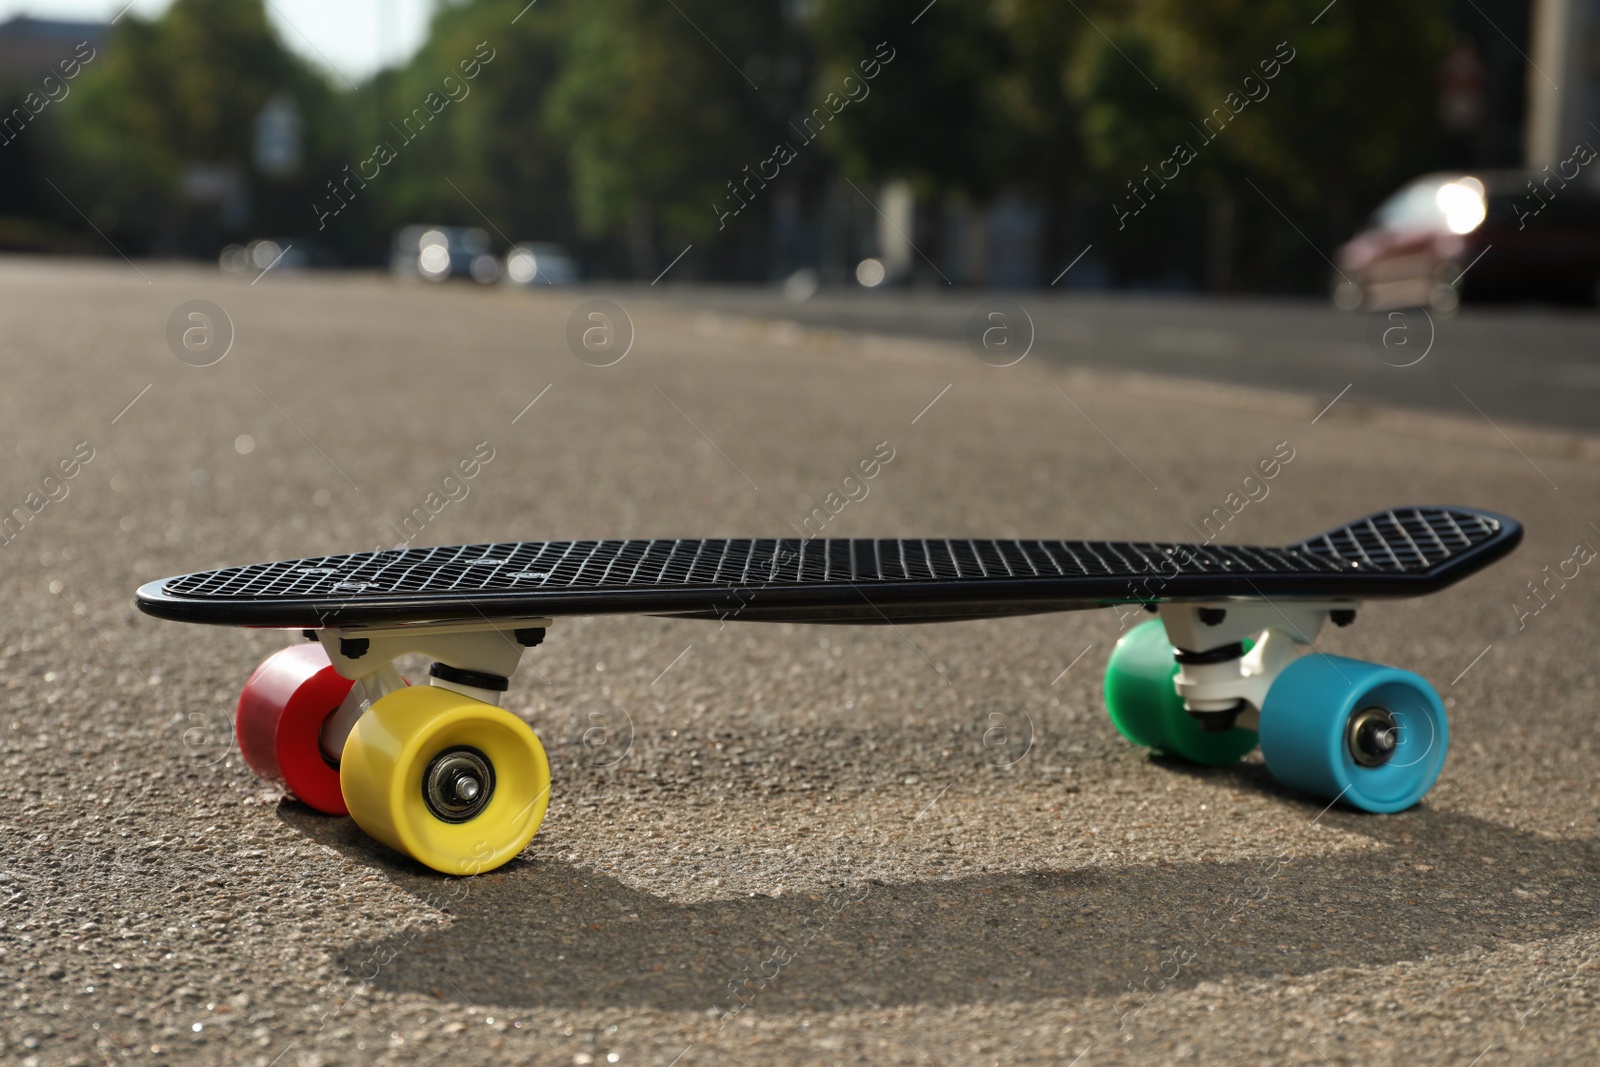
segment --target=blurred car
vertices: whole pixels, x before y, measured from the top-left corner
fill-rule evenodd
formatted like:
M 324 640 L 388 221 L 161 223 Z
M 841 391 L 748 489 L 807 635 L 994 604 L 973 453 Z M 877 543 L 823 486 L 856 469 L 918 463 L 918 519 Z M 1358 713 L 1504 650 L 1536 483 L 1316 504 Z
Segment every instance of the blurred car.
M 515 284 L 560 286 L 574 284 L 579 280 L 580 273 L 577 263 L 563 247 L 551 243 L 519 243 L 508 252 L 505 261 L 505 273 L 508 281 Z
M 406 226 L 396 233 L 391 254 L 391 271 L 398 275 L 440 282 L 456 277 L 467 277 L 481 284 L 491 284 L 499 279 L 501 271 L 500 261 L 490 252 L 490 241 L 486 232 L 475 227 L 423 226 Z
M 289 240 L 256 239 L 246 245 L 230 244 L 219 254 L 219 267 L 223 273 L 237 277 L 256 279 L 270 271 L 288 273 L 307 268 L 316 262 L 316 252 L 306 243 Z
M 1343 309 L 1385 310 L 1404 307 L 1427 307 L 1449 312 L 1463 299 L 1600 300 L 1600 194 L 1585 173 L 1565 182 L 1553 171 L 1505 170 L 1430 174 L 1408 183 L 1380 205 L 1362 230 L 1335 252 L 1334 302 Z

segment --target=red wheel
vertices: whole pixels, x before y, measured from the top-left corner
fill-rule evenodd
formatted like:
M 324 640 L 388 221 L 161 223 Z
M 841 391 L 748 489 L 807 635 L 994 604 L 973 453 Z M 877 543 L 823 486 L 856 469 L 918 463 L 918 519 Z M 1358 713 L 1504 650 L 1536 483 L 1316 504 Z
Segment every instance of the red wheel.
M 349 694 L 354 682 L 337 674 L 320 643 L 310 642 L 282 650 L 262 662 L 245 685 L 237 710 L 236 732 L 244 760 L 259 778 L 280 785 L 317 811 L 338 815 L 347 814 L 337 767 L 325 758 L 318 743 L 322 727 Z

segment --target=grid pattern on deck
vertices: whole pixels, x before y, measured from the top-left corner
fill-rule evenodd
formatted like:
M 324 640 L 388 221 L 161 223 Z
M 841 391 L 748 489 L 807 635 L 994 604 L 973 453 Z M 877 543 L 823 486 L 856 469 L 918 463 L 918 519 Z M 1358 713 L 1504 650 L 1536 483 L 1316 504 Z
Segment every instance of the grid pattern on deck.
M 1382 512 L 1299 543 L 1278 548 L 1141 542 L 941 539 L 658 539 L 497 543 L 335 555 L 201 572 L 169 580 L 163 588 L 167 595 L 208 600 L 315 600 L 397 596 L 453 596 L 540 592 L 638 591 L 651 589 L 947 581 L 980 583 L 996 579 L 1138 578 L 1154 574 L 1218 575 L 1333 574 L 1424 574 L 1458 554 L 1496 536 L 1500 523 L 1476 512 L 1441 508 L 1409 508 Z

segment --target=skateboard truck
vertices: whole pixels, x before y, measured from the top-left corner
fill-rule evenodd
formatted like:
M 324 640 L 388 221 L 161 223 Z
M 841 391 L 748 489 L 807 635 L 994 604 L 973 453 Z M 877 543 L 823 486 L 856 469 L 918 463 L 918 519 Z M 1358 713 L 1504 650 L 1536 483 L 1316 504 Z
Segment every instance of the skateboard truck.
M 1166 602 L 1157 609 L 1180 667 L 1174 683 L 1188 713 L 1209 733 L 1223 733 L 1235 727 L 1258 729 L 1260 709 L 1278 675 L 1312 645 L 1326 620 L 1344 626 L 1354 619 L 1355 606 L 1349 602 L 1275 602 L 1260 600 L 1204 603 Z M 1243 646 L 1246 640 L 1254 642 L 1247 652 Z
M 325 758 L 337 766 L 351 730 L 367 709 L 381 697 L 407 687 L 393 663 L 401 655 L 418 652 L 431 658 L 429 685 L 497 706 L 519 663 L 524 648 L 541 644 L 552 619 L 535 618 L 388 627 L 330 628 L 314 631 L 338 675 L 358 682 L 319 731 L 318 744 Z

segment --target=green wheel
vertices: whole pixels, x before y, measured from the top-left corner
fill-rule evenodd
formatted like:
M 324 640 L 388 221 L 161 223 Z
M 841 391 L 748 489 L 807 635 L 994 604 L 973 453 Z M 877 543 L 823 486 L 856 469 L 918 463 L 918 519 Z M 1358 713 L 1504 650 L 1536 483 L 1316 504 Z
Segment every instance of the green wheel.
M 1256 747 L 1258 733 L 1238 726 L 1225 732 L 1209 733 L 1187 713 L 1173 683 L 1179 669 L 1162 622 L 1148 619 L 1120 638 L 1110 658 L 1105 678 L 1104 693 L 1110 719 L 1119 732 L 1131 742 L 1202 765 L 1215 766 L 1234 762 Z

